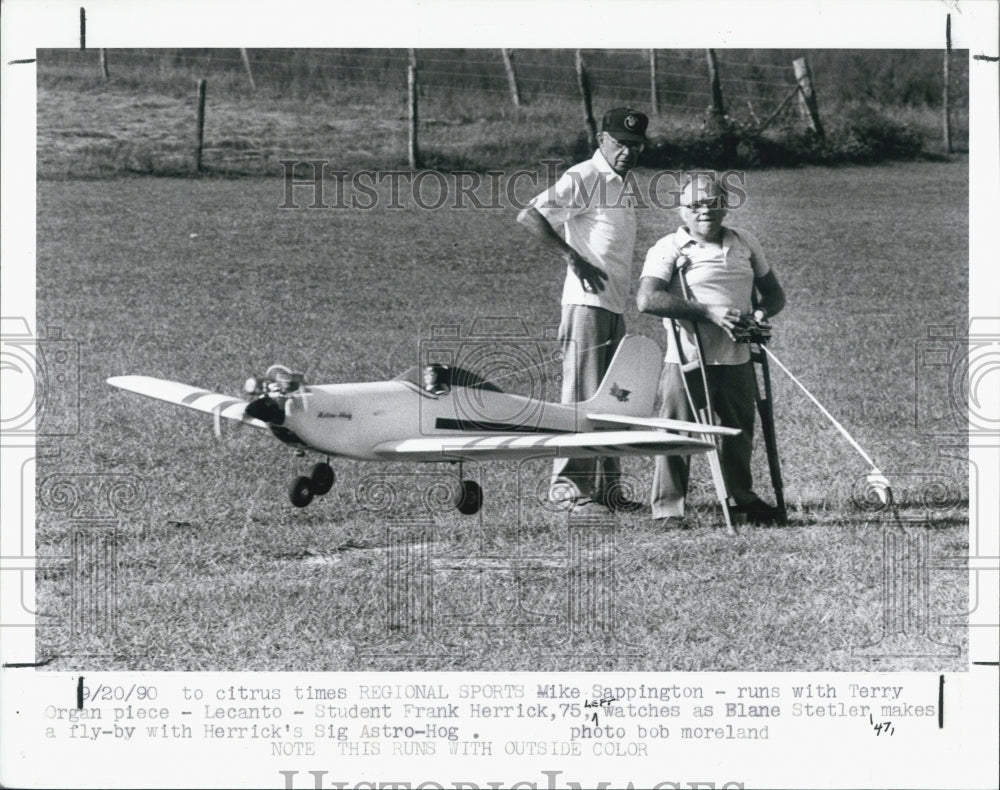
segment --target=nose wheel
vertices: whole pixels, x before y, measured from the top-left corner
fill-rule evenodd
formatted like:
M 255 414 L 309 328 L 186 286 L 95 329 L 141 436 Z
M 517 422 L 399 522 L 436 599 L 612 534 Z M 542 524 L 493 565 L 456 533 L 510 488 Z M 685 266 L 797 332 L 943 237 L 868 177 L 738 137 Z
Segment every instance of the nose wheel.
M 481 487 L 477 482 L 470 480 L 463 480 L 456 496 L 455 506 L 463 515 L 472 515 L 478 512 L 482 506 L 483 494 Z
M 463 478 L 463 463 L 458 461 L 459 472 L 458 477 L 461 482 L 455 493 L 454 506 L 464 515 L 473 515 L 481 509 L 483 498 L 482 487 L 475 481 Z
M 314 497 L 326 495 L 332 488 L 335 482 L 335 472 L 327 462 L 319 462 L 312 466 L 308 476 L 304 475 L 297 476 L 293 481 L 289 489 L 289 497 L 292 504 L 296 507 L 303 508 L 310 504 Z
M 289 490 L 290 501 L 296 507 L 303 508 L 310 504 L 314 497 L 314 493 L 311 478 L 304 476 L 298 476 L 293 481 Z
M 328 463 L 320 462 L 312 466 L 309 477 L 311 482 L 314 495 L 319 496 L 327 494 L 332 488 L 335 482 L 335 472 Z

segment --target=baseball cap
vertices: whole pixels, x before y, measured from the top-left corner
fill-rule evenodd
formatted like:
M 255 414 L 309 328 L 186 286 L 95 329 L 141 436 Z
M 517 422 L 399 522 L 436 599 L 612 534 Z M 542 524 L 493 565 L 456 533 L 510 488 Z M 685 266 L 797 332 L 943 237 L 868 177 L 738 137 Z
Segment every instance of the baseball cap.
M 649 120 L 647 115 L 634 109 L 625 107 L 608 110 L 603 116 L 601 130 L 610 134 L 616 139 L 623 142 L 647 142 L 645 135 Z

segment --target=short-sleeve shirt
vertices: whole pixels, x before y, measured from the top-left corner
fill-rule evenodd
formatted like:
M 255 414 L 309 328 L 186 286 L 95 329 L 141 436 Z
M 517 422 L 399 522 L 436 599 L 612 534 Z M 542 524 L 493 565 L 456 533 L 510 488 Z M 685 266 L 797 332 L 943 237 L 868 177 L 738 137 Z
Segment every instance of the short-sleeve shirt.
M 768 274 L 769 267 L 759 242 L 750 232 L 740 229 L 724 227 L 721 243 L 699 242 L 690 235 L 686 227 L 682 227 L 658 241 L 647 253 L 641 277 L 655 277 L 668 283 L 668 291 L 683 299 L 683 293 L 679 279 L 675 275 L 677 258 L 683 254 L 691 261 L 685 275 L 694 300 L 705 304 L 720 305 L 746 313 L 750 312 L 754 279 Z M 706 321 L 698 323 L 705 354 L 705 364 L 742 364 L 750 360 L 748 345 L 734 343 L 719 326 Z M 667 362 L 688 362 L 698 358 L 692 322 L 676 321 L 680 330 L 682 360 L 678 355 L 670 318 L 663 321 L 668 337 Z
M 614 171 L 598 149 L 591 159 L 571 167 L 548 189 L 536 196 L 531 204 L 563 237 L 567 244 L 589 262 L 607 273 L 603 291 L 596 293 L 585 292 L 579 279 L 568 266 L 562 294 L 562 303 L 596 306 L 620 314 L 625 311 L 632 279 L 632 265 L 636 236 L 635 198 L 626 187 L 626 181 Z

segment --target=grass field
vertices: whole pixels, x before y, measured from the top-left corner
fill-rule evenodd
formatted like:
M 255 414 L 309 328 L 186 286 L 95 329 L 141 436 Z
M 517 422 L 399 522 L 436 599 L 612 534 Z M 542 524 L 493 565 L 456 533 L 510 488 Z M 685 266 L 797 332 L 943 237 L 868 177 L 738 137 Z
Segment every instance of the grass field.
M 851 649 L 878 641 L 883 613 L 883 535 L 888 518 L 863 496 L 864 463 L 781 373 L 774 373 L 779 442 L 792 523 L 784 528 L 746 528 L 733 540 L 716 527 L 706 463 L 694 461 L 694 529 L 669 533 L 655 530 L 647 513 L 619 517 L 600 531 L 600 548 L 578 561 L 613 567 L 612 606 L 589 631 L 567 625 L 567 583 L 578 557 L 569 549 L 574 523 L 537 503 L 548 464 L 492 464 L 477 469 L 487 500 L 476 518 L 424 506 L 422 492 L 443 478 L 442 468 L 338 462 L 335 493 L 300 511 L 288 504 L 285 487 L 303 460 L 262 432 L 236 426 L 215 441 L 208 417 L 111 389 L 104 379 L 126 373 L 153 375 L 236 395 L 246 377 L 280 361 L 318 382 L 373 380 L 392 377 L 418 360 L 419 343 L 437 326 L 499 316 L 522 319 L 535 338 L 556 321 L 562 272 L 542 257 L 514 221 L 514 210 L 420 210 L 404 197 L 404 208 L 368 210 L 281 210 L 281 180 L 130 179 L 38 182 L 38 323 L 80 343 L 79 433 L 58 443 L 59 456 L 38 460 L 39 618 L 58 622 L 88 587 L 70 563 L 78 513 L 51 491 L 63 483 L 83 488 L 88 475 L 131 475 L 139 479 L 130 512 L 118 511 L 116 630 L 39 627 L 38 659 L 57 656 L 50 668 L 377 670 L 382 669 L 570 670 L 962 669 L 965 665 L 965 630 L 939 625 L 937 617 L 968 611 L 967 574 L 930 568 L 928 636 L 960 651 L 950 658 L 903 658 L 924 643 L 911 630 L 898 654 L 870 660 Z M 777 320 L 773 350 L 843 422 L 896 485 L 910 534 L 926 534 L 930 559 L 967 553 L 967 464 L 946 374 L 923 368 L 918 350 L 929 325 L 967 326 L 967 160 L 950 162 L 749 173 L 749 202 L 729 219 L 760 236 L 788 294 L 788 308 Z M 390 618 L 388 563 L 396 540 L 432 568 L 433 629 Z M 677 224 L 672 212 L 640 211 L 638 256 Z M 648 490 L 652 463 L 642 458 L 624 466 L 638 493 Z M 629 310 L 628 327 L 663 341 L 659 322 Z M 400 501 L 394 510 L 376 497 L 381 486 L 392 484 Z M 761 493 L 770 495 L 760 446 L 754 468 Z M 54 385 L 51 402 L 74 406 Z M 544 394 L 556 400 L 557 384 L 550 377 Z

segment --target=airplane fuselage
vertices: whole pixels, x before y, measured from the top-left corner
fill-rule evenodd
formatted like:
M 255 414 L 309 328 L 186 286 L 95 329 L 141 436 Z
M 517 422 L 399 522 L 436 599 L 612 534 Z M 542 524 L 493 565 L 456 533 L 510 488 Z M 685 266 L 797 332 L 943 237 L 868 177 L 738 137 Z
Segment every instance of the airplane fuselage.
M 223 418 L 267 429 L 282 442 L 325 455 L 367 461 L 411 462 L 516 461 L 547 457 L 590 458 L 613 456 L 686 455 L 715 451 L 715 442 L 704 434 L 740 431 L 673 420 L 661 420 L 652 416 L 661 363 L 659 346 L 647 337 L 627 336 L 622 340 L 596 392 L 583 402 L 563 404 L 501 391 L 491 382 L 467 368 L 433 364 L 412 368 L 391 381 L 331 384 L 307 386 L 302 375 L 276 364 L 262 377 L 250 377 L 243 388 L 248 401 L 181 383 L 138 374 L 108 378 L 112 386 L 213 415 L 218 436 Z M 300 508 L 331 491 L 336 474 L 327 460 L 313 463 L 308 473 L 296 475 L 289 489 L 291 503 Z M 476 481 L 465 479 L 456 493 L 456 508 L 465 515 L 477 512 L 482 504 L 482 489 Z
M 430 392 L 409 381 L 394 381 L 310 386 L 289 396 L 284 406 L 284 421 L 273 432 L 285 441 L 298 440 L 310 448 L 325 454 L 361 460 L 380 460 L 374 449 L 384 442 L 422 436 L 465 436 L 471 431 L 479 433 L 569 433 L 592 430 L 590 422 L 576 404 L 561 404 L 536 400 L 513 394 L 477 388 L 455 387 L 440 393 Z

